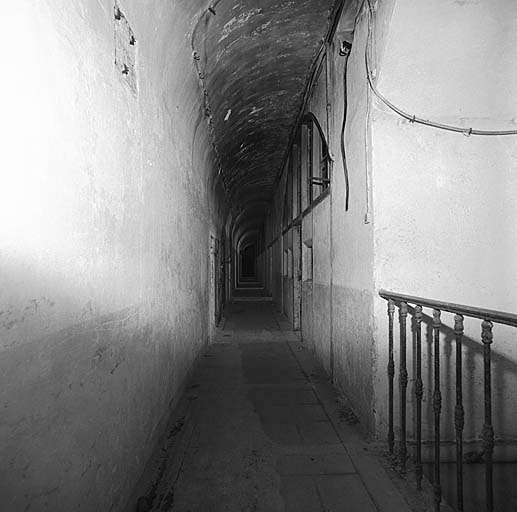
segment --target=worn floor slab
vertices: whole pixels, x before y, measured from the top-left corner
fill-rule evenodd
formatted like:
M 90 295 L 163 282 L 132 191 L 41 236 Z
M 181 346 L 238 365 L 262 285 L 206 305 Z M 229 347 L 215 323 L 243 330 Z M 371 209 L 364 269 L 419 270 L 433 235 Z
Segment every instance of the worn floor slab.
M 340 421 L 333 389 L 309 352 L 293 333 L 278 322 L 270 302 L 240 302 L 232 306 L 230 313 L 214 344 L 204 354 L 187 391 L 186 404 L 181 421 L 171 430 L 170 441 L 163 448 L 161 479 L 155 484 L 152 494 L 154 511 L 200 512 L 334 512 L 405 511 L 409 508 L 376 459 L 364 451 L 360 436 L 349 426 Z

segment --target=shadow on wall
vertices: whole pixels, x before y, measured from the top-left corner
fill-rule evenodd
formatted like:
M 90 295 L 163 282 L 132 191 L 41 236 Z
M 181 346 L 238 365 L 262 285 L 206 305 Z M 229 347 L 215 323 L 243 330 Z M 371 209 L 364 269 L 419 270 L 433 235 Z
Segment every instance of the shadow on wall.
M 484 420 L 483 397 L 483 345 L 481 341 L 481 327 L 479 327 L 480 335 L 478 339 L 464 335 L 462 342 L 462 360 L 463 404 L 465 412 L 465 424 L 464 437 L 466 442 L 481 443 L 481 432 Z M 509 443 L 517 445 L 517 436 L 509 436 L 504 429 L 509 423 L 508 410 L 504 398 L 510 396 L 509 378 L 517 379 L 517 363 L 509 358 L 497 352 L 497 323 L 494 327 L 494 340 L 491 353 L 492 383 L 492 416 L 494 427 L 496 444 L 495 459 L 517 460 L 517 449 L 508 454 L 497 448 Z M 455 387 L 456 363 L 455 359 L 456 343 L 454 329 L 442 324 L 440 331 L 440 351 L 442 410 L 442 441 L 455 441 L 454 419 L 454 410 L 456 402 Z M 423 439 L 432 439 L 431 428 L 434 416 L 432 404 L 432 394 L 434 386 L 432 371 L 425 371 L 430 368 L 434 357 L 432 317 L 423 313 L 422 352 L 422 367 L 424 386 L 424 392 L 422 412 L 423 416 Z M 415 322 L 412 315 L 412 365 L 416 367 L 416 347 Z M 408 306 L 408 312 L 413 315 L 414 309 Z M 429 431 L 425 430 L 425 425 L 429 426 Z M 443 419 L 451 420 L 444 423 Z M 415 383 L 412 378 L 409 383 Z
M 96 302 L 85 297 L 84 290 L 72 282 L 52 276 L 55 288 L 40 299 L 31 299 L 26 307 L 4 307 L 0 313 L 0 328 L 2 339 L 0 366 L 0 401 L 2 408 L 0 427 L 1 447 L 0 482 L 1 510 L 49 509 L 56 510 L 76 510 L 78 506 L 90 510 L 122 510 L 128 491 L 139 476 L 141 462 L 148 459 L 171 403 L 206 335 L 205 327 L 192 320 L 203 305 L 202 298 L 194 294 L 191 311 L 171 312 L 167 302 L 146 301 L 102 314 Z M 11 276 L 22 275 L 26 283 L 43 279 L 40 273 L 31 274 L 26 267 L 9 267 Z M 174 358 L 181 358 L 185 364 L 174 368 Z M 70 320 L 69 326 L 59 329 L 63 318 Z

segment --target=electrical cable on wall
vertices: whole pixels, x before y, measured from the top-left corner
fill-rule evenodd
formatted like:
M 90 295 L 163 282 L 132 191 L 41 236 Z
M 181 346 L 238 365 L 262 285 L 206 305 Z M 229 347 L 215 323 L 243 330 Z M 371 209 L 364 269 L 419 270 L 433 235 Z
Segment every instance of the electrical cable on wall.
M 345 184 L 345 211 L 348 211 L 349 205 L 350 188 L 345 146 L 345 133 L 347 114 L 347 95 L 346 78 L 348 59 L 351 48 L 351 44 L 343 40 L 339 53 L 341 56 L 345 57 L 343 68 L 343 117 L 340 142 Z
M 327 150 L 328 156 L 332 164 L 335 162 L 335 157 L 332 151 L 331 146 L 331 137 L 330 118 L 331 120 L 330 112 L 332 106 L 330 102 L 329 91 L 329 66 L 328 61 L 329 49 L 329 45 L 328 41 L 325 45 L 325 57 L 324 55 L 325 63 L 325 91 L 326 113 L 326 134 Z
M 517 130 L 481 130 L 472 128 L 468 128 L 440 123 L 409 114 L 388 100 L 376 87 L 370 63 L 370 58 L 372 37 L 374 21 L 374 11 L 370 0 L 365 0 L 368 8 L 368 23 L 367 42 L 365 48 L 365 60 L 367 79 L 370 88 L 377 98 L 381 100 L 388 108 L 411 123 L 421 124 L 435 128 L 453 132 L 461 133 L 467 136 L 473 135 L 494 136 L 517 135 Z
M 370 151 L 370 118 L 371 96 L 370 88 L 366 87 L 366 106 L 364 126 L 364 142 L 365 188 L 365 205 L 364 224 L 370 224 Z
M 229 186 L 227 182 L 227 178 L 223 172 L 222 160 L 218 148 L 211 109 L 209 99 L 209 94 L 206 85 L 206 76 L 205 69 L 201 70 L 201 56 L 196 50 L 196 42 L 197 32 L 202 21 L 205 20 L 205 27 L 211 17 L 216 15 L 216 7 L 223 0 L 215 0 L 202 11 L 195 24 L 191 37 L 191 42 L 192 54 L 194 62 L 194 66 L 201 89 L 203 93 L 203 100 L 205 116 L 208 120 L 209 131 L 212 141 L 212 146 L 214 151 L 218 173 L 221 179 L 222 186 L 227 197 L 230 195 Z M 206 61 L 206 54 L 204 56 Z

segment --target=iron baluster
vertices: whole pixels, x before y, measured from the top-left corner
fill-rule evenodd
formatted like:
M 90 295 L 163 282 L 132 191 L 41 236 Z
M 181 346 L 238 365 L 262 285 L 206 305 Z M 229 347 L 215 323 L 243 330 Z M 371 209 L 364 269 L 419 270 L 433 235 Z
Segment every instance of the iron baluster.
M 464 319 L 463 315 L 457 314 L 454 318 L 455 321 L 454 328 L 456 343 L 456 394 L 455 417 L 456 445 L 457 500 L 457 511 L 463 511 L 463 444 L 464 414 L 462 388 L 462 341 L 464 330 Z
M 493 340 L 492 326 L 492 322 L 486 320 L 482 322 L 482 340 L 484 348 L 484 395 L 485 421 L 483 429 L 483 441 L 485 464 L 486 503 L 486 508 L 487 512 L 493 512 L 493 461 L 494 439 L 494 433 L 492 423 L 491 400 L 491 344 Z
M 389 409 L 390 415 L 388 438 L 392 454 L 394 447 L 393 412 L 393 379 L 394 373 L 393 350 L 393 324 L 394 304 L 403 304 L 407 309 L 407 304 L 415 305 L 415 315 L 416 371 L 417 375 L 415 383 L 416 408 L 420 407 L 419 396 L 423 388 L 418 378 L 422 352 L 418 353 L 418 344 L 421 349 L 421 338 L 420 321 L 421 307 L 433 308 L 433 337 L 432 344 L 434 357 L 433 409 L 434 413 L 434 481 L 435 510 L 439 510 L 441 501 L 440 462 L 440 425 L 442 397 L 440 387 L 440 346 L 441 312 L 455 313 L 456 363 L 456 393 L 455 418 L 458 496 L 458 510 L 464 510 L 463 498 L 464 490 L 463 475 L 463 446 L 464 418 L 462 376 L 462 359 L 464 328 L 464 317 L 476 318 L 482 321 L 482 336 L 484 359 L 484 422 L 482 434 L 485 460 L 486 510 L 493 512 L 493 472 L 494 434 L 492 421 L 491 380 L 491 346 L 493 339 L 492 331 L 494 323 L 517 327 L 517 314 L 426 298 L 380 289 L 378 294 L 388 302 L 388 315 L 390 319 L 390 360 L 388 364 L 388 373 L 390 377 Z M 417 412 L 417 451 L 415 459 L 418 485 L 418 476 L 419 425 Z M 400 364 L 401 392 L 403 382 L 407 379 Z M 405 437 L 405 421 L 400 428 Z M 405 341 L 405 330 L 401 333 Z M 401 417 L 403 412 L 401 403 Z M 404 356 L 401 352 L 401 361 Z M 433 366 L 432 359 L 429 365 Z
M 400 366 L 399 371 L 400 411 L 400 438 L 399 455 L 402 468 L 405 471 L 407 454 L 406 433 L 406 396 L 408 380 L 408 374 L 406 364 L 406 344 L 407 346 L 406 332 L 408 309 L 407 303 L 401 302 L 399 309 L 400 337 Z
M 441 405 L 440 376 L 440 359 L 439 342 L 441 322 L 440 318 L 441 314 L 441 310 L 433 309 L 433 319 L 434 355 L 434 387 L 433 400 L 434 422 L 434 432 L 435 436 L 434 443 L 434 501 L 435 511 L 439 511 L 441 499 L 440 470 L 440 423 Z
M 421 491 L 422 487 L 423 470 L 422 461 L 422 409 L 423 385 L 421 371 L 421 336 L 422 308 L 419 304 L 415 308 L 416 349 L 416 377 L 415 386 L 416 408 L 416 457 L 415 472 L 417 489 Z
M 394 365 L 393 350 L 394 313 L 395 309 L 394 303 L 392 300 L 388 300 L 388 340 L 389 344 L 388 351 L 388 365 L 387 369 L 388 375 L 388 414 L 389 418 L 388 439 L 389 452 L 393 455 L 394 447 L 394 417 L 393 412 L 394 378 L 395 369 Z

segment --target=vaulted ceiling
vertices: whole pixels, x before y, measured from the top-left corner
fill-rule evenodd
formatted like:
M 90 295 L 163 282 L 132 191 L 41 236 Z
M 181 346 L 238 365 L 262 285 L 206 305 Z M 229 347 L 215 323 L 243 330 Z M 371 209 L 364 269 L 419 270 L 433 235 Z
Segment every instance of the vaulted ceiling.
M 265 204 L 270 199 L 287 147 L 290 135 L 298 115 L 311 66 L 321 48 L 339 0 L 215 0 L 208 9 L 201 14 L 192 35 L 192 47 L 197 70 L 204 91 L 206 113 L 210 118 L 215 143 L 221 166 L 221 175 L 227 190 L 230 204 L 242 211 L 257 203 Z

